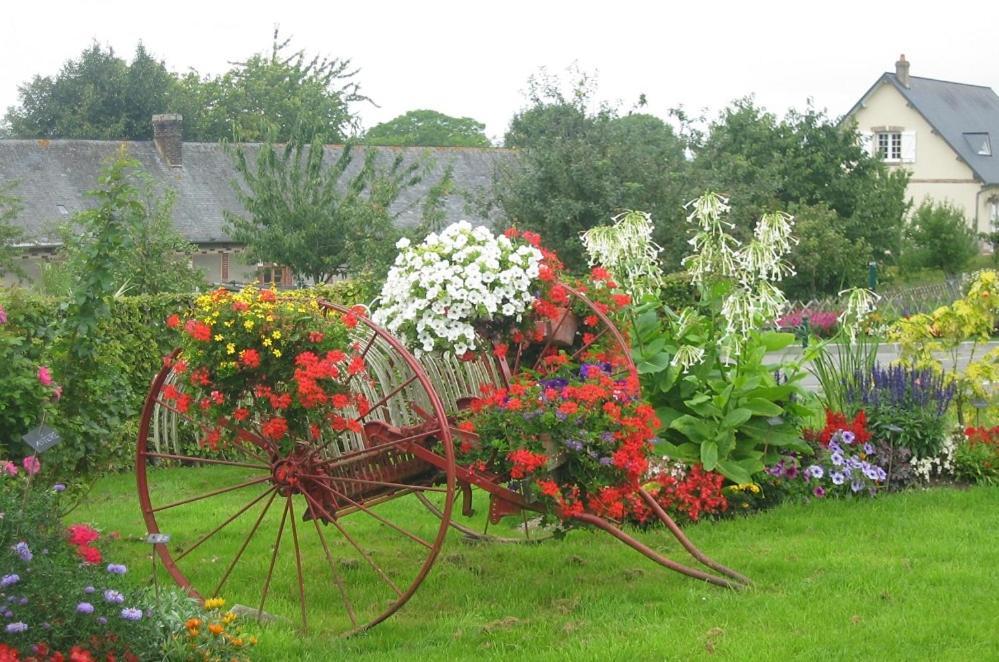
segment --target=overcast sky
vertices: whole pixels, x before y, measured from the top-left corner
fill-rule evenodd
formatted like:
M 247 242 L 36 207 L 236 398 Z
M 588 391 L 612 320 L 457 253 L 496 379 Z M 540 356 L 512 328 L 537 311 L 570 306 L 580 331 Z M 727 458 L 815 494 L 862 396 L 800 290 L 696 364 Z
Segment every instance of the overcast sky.
M 709 0 L 677 2 L 519 0 L 446 2 L 243 0 L 239 2 L 143 0 L 17 0 L 3 3 L 0 21 L 0 110 L 17 102 L 17 86 L 37 74 L 56 75 L 62 63 L 96 40 L 130 59 L 139 40 L 172 70 L 219 74 L 229 62 L 269 48 L 274 26 L 309 53 L 348 58 L 360 69 L 361 89 L 379 105 L 358 107 L 366 127 L 420 107 L 485 121 L 490 138 L 501 138 L 513 114 L 524 105 L 525 81 L 543 65 L 555 73 L 574 63 L 598 74 L 600 98 L 630 107 L 643 92 L 648 101 L 647 111 L 664 117 L 670 106 L 715 112 L 734 99 L 750 94 L 772 111 L 804 106 L 809 98 L 836 117 L 846 111 L 903 52 L 911 62 L 911 75 L 999 87 L 999 3 L 993 0 L 934 2 L 829 2 L 716 2 Z

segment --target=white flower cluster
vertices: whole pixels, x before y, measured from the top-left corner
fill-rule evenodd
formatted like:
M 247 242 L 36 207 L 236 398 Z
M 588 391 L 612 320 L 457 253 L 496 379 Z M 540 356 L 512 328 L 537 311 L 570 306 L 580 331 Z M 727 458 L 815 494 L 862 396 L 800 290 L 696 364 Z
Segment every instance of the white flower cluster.
M 610 270 L 625 291 L 637 302 L 648 296 L 657 296 L 663 284 L 663 272 L 659 262 L 662 248 L 652 240 L 654 224 L 649 213 L 637 211 L 627 211 L 612 218 L 613 225 L 594 227 L 581 234 L 581 239 L 588 256 L 590 266 L 600 265 Z
M 478 347 L 474 323 L 504 317 L 520 322 L 523 314 L 533 303 L 532 285 L 538 276 L 542 253 L 532 246 L 514 244 L 505 236 L 497 236 L 485 227 L 473 227 L 465 220 L 449 226 L 438 234 L 432 232 L 421 244 L 414 246 L 405 238 L 396 243 L 400 251 L 388 276 L 372 319 L 398 337 L 418 355 L 436 350 L 449 350 L 459 356 Z
M 954 456 L 957 445 L 956 435 L 950 435 L 945 440 L 939 453 L 934 456 L 923 458 L 915 458 L 910 462 L 914 474 L 926 483 L 933 476 L 953 476 L 954 464 Z

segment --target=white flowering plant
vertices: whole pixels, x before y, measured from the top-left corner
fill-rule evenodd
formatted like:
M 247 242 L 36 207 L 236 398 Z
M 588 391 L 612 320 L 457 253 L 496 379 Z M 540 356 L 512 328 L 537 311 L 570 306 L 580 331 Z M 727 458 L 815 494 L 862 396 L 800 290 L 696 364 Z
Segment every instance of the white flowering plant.
M 504 319 L 520 324 L 536 298 L 537 282 L 542 272 L 543 254 L 531 241 L 533 235 L 512 238 L 506 235 L 495 235 L 487 228 L 462 221 L 449 226 L 439 233 L 431 233 L 422 243 L 414 245 L 404 238 L 397 243 L 399 253 L 388 275 L 372 319 L 398 337 L 418 354 L 440 351 L 451 351 L 460 356 L 480 348 L 482 325 Z

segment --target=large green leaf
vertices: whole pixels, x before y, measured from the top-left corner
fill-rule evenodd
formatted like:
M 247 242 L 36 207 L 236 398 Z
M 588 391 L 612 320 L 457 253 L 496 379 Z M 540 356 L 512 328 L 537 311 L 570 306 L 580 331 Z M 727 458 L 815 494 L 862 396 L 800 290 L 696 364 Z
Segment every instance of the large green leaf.
M 784 412 L 783 408 L 769 400 L 758 397 L 749 399 L 741 403 L 741 407 L 747 409 L 754 415 L 769 417 L 774 417 L 779 416 Z
M 722 420 L 722 425 L 727 428 L 732 429 L 737 428 L 747 421 L 754 415 L 754 411 L 750 409 L 742 407 L 729 411 Z
M 669 353 L 661 352 L 657 354 L 641 360 L 637 365 L 637 372 L 640 374 L 649 374 L 661 372 L 669 367 L 671 358 Z
M 731 481 L 738 484 L 746 484 L 752 481 L 751 473 L 740 464 L 733 460 L 729 459 L 718 462 L 717 467 L 718 471 Z
M 718 462 L 718 445 L 712 440 L 702 442 L 700 450 L 700 458 L 704 469 L 709 471 L 714 469 Z
M 712 428 L 703 419 L 690 415 L 683 415 L 670 422 L 669 427 L 681 433 L 691 441 L 695 443 L 700 443 L 708 439 L 712 436 Z
M 793 343 L 796 339 L 793 333 L 769 331 L 760 334 L 759 338 L 768 353 L 783 349 Z

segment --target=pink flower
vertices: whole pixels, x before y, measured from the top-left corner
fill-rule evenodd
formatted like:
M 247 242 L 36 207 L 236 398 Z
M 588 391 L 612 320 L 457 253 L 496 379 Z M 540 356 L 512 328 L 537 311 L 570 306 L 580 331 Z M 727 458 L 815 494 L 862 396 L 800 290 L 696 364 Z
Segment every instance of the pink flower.
M 8 319 L 7 314 L 3 306 L 0 306 L 0 324 L 4 324 L 7 323 Z
M 52 378 L 51 374 L 49 370 L 46 366 L 41 366 L 38 370 L 37 377 L 40 383 L 44 386 L 50 386 L 52 383 Z
M 41 466 L 38 459 L 35 455 L 24 457 L 22 464 L 25 470 L 30 475 L 36 475 L 40 470 Z
M 18 473 L 18 468 L 13 462 L 7 461 L 3 466 L 3 472 L 11 476 L 16 476 Z
M 55 400 L 59 400 L 61 398 L 63 391 L 62 385 L 57 385 L 53 387 L 53 396 Z

